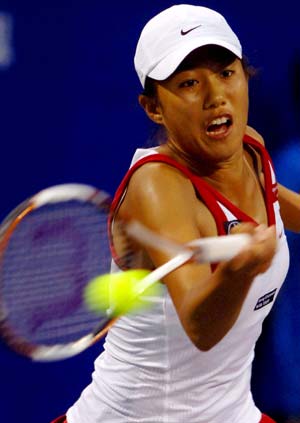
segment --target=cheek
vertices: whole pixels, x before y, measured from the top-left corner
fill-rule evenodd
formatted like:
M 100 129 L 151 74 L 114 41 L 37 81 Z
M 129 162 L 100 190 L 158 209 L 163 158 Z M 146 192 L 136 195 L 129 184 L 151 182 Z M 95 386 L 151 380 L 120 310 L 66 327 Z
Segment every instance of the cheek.
M 243 122 L 248 120 L 249 99 L 248 92 L 248 85 L 246 84 L 240 84 L 237 91 L 237 110 L 239 114 L 240 118 Z
M 170 99 L 166 99 L 161 106 L 162 113 L 163 119 L 163 123 L 169 131 L 172 127 L 172 131 L 176 131 L 182 130 L 187 127 L 187 123 L 189 122 L 191 113 L 191 109 L 190 104 L 184 104 L 181 100 L 181 102 L 176 98 L 172 98 Z

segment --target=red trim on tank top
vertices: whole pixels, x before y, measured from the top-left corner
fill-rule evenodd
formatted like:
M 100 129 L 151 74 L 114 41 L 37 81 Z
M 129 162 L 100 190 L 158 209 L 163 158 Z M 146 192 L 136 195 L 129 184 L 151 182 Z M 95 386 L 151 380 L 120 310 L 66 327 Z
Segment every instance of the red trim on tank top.
M 219 235 L 227 235 L 224 224 L 228 220 L 218 202 L 225 206 L 239 221 L 257 223 L 255 220 L 241 210 L 214 188 L 210 185 L 202 178 L 194 174 L 187 168 L 168 156 L 159 153 L 155 153 L 144 157 L 139 160 L 128 170 L 116 191 L 111 207 L 111 212 L 109 220 L 109 232 L 111 240 L 111 227 L 114 214 L 120 205 L 130 179 L 134 172 L 143 165 L 150 162 L 163 162 L 176 168 L 189 178 L 200 198 L 210 211 L 214 217 Z M 272 176 L 270 166 L 273 166 L 271 159 L 264 146 L 250 136 L 245 135 L 243 144 L 252 146 L 260 154 L 262 161 L 262 166 L 265 179 L 265 185 L 264 196 L 269 226 L 275 224 L 275 215 L 273 206 L 273 202 L 277 200 L 275 191 L 277 184 L 272 184 Z M 118 265 L 118 259 L 111 241 L 112 256 Z
M 269 226 L 274 225 L 276 222 L 274 209 L 273 204 L 278 200 L 277 193 L 277 185 L 276 180 L 273 184 L 272 178 L 271 167 L 274 173 L 274 166 L 271 158 L 269 154 L 263 145 L 259 142 L 248 135 L 244 135 L 244 143 L 252 146 L 255 150 L 259 152 L 262 162 L 262 166 L 264 175 L 265 185 L 264 194 Z

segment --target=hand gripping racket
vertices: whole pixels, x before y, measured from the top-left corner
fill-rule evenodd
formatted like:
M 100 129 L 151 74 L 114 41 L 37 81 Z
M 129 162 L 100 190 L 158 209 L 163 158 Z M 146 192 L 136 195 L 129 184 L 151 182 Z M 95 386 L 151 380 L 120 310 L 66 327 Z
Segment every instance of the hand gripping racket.
M 24 202 L 11 212 L 0 226 L 0 333 L 2 338 L 14 351 L 37 361 L 51 361 L 63 359 L 76 355 L 90 346 L 105 335 L 115 320 L 112 309 L 102 314 L 93 313 L 86 305 L 83 295 L 88 282 L 97 276 L 110 273 L 111 256 L 107 226 L 110 204 L 109 195 L 90 186 L 78 184 L 64 184 L 45 189 Z M 188 261 L 193 260 L 208 262 L 227 260 L 237 254 L 249 241 L 249 235 L 234 235 L 196 240 L 187 245 L 179 245 L 159 236 L 136 221 L 124 225 L 125 231 L 143 245 L 160 248 L 174 256 L 171 260 L 153 271 L 140 281 L 136 292 L 140 294 L 151 285 Z

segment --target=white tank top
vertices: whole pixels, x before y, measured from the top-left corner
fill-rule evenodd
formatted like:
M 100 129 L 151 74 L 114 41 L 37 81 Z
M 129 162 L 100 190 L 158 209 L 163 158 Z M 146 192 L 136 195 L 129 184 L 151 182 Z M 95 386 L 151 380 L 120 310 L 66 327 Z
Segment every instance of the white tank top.
M 68 423 L 196 423 L 258 423 L 261 418 L 261 413 L 254 404 L 250 387 L 251 371 L 255 344 L 261 332 L 263 321 L 270 311 L 275 299 L 287 273 L 289 258 L 288 250 L 276 196 L 276 183 L 272 165 L 267 154 L 263 148 L 251 139 L 245 140 L 262 154 L 266 189 L 266 205 L 270 224 L 276 223 L 278 238 L 278 250 L 268 271 L 256 277 L 249 291 L 237 320 L 229 332 L 217 345 L 207 352 L 200 351 L 191 342 L 182 327 L 166 287 L 160 297 L 152 298 L 153 307 L 145 312 L 123 317 L 109 330 L 104 346 L 104 352 L 96 359 L 92 382 L 83 392 L 78 400 L 67 412 Z M 238 220 L 252 220 L 217 193 L 214 200 L 206 190 L 200 194 L 215 216 L 219 234 L 225 234 Z M 155 150 L 138 150 L 133 161 L 140 163 L 142 158 L 158 157 Z M 121 198 L 127 183 L 123 183 L 118 194 Z

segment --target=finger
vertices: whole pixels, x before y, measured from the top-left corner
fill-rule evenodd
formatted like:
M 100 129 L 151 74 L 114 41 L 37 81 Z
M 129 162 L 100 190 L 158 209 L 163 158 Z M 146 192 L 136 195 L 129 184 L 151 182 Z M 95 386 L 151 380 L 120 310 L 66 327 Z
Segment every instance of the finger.
M 249 222 L 242 222 L 232 228 L 230 232 L 230 234 L 236 234 L 243 233 L 254 234 L 255 230 L 257 226 L 255 223 Z
M 260 225 L 254 230 L 252 242 L 246 247 L 235 257 L 228 263 L 228 266 L 231 271 L 240 271 L 244 269 L 245 272 L 250 273 L 254 275 L 265 272 L 271 263 L 277 248 L 276 231 L 274 225 L 268 228 L 262 225 Z

